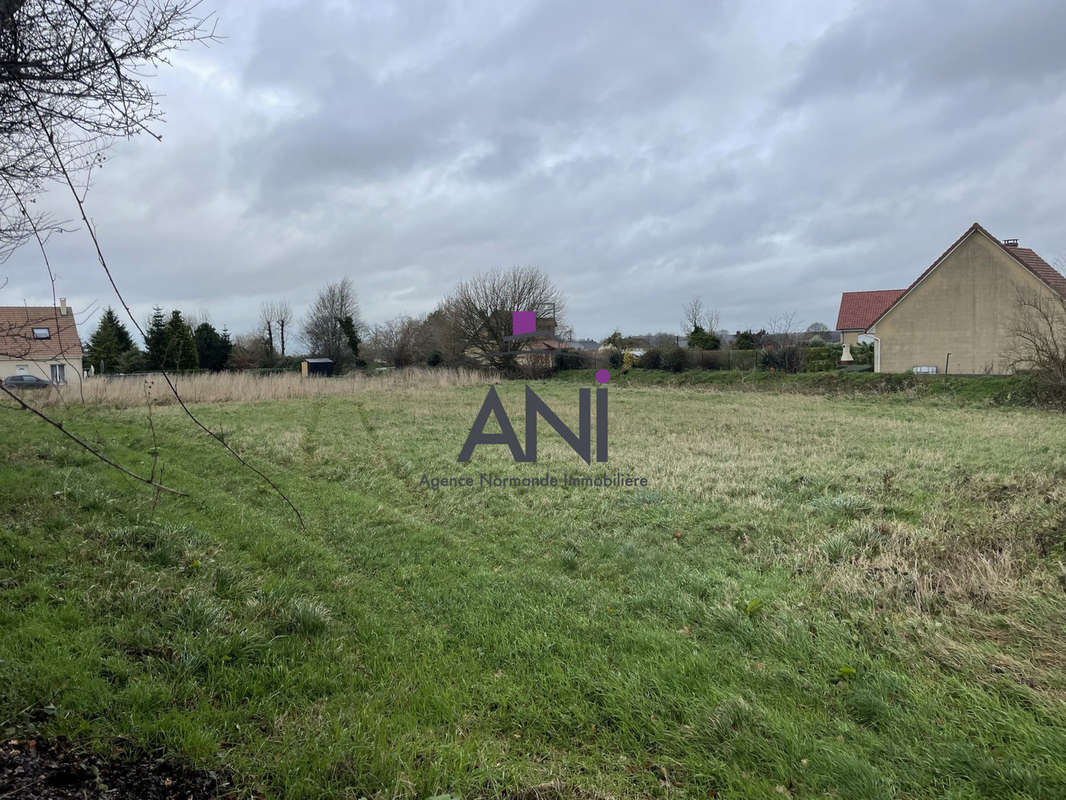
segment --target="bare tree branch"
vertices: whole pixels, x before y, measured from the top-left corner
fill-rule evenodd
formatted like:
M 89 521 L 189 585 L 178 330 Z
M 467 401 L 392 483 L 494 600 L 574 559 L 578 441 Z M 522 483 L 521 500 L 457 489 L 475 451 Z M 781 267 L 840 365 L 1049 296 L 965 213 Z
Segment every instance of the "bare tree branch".
M 0 391 L 14 400 L 20 409 L 28 411 L 58 430 L 81 447 L 107 465 L 140 482 L 153 487 L 157 490 L 180 496 L 187 496 L 184 492 L 165 486 L 154 479 L 154 464 L 152 478 L 147 478 L 131 471 L 111 459 L 79 437 L 66 429 L 62 422 L 53 419 L 27 403 L 19 396 L 0 383 Z

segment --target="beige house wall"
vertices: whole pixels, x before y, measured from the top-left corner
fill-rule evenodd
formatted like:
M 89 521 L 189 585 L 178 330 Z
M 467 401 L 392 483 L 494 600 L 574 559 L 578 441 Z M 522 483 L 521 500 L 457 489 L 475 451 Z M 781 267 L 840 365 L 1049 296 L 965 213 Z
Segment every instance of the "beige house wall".
M 858 336 L 864 332 L 862 331 L 841 331 L 842 343 L 852 347 L 858 343 Z
M 24 359 L 0 359 L 0 380 L 19 374 L 28 374 L 51 381 L 51 364 L 64 365 L 65 378 L 67 383 L 77 382 L 83 372 L 82 358 L 78 358 L 56 359 L 45 361 L 39 361 Z
M 958 374 L 1009 373 L 1008 353 L 1013 343 L 1010 328 L 1016 316 L 1018 290 L 1042 292 L 1057 298 L 1055 293 L 983 234 L 976 231 L 962 242 L 916 287 L 870 329 L 870 333 L 880 339 L 880 372 L 906 372 L 917 366 L 934 366 L 943 374 L 947 353 L 951 354 L 948 372 Z

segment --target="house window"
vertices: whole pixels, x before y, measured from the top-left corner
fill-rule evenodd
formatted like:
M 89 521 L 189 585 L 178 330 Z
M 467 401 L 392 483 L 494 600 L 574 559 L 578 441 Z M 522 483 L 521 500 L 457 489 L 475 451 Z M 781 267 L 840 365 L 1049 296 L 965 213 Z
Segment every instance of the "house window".
M 47 327 L 32 327 L 32 334 L 34 339 L 50 339 L 50 329 Z
M 51 379 L 53 383 L 60 384 L 65 383 L 65 365 L 61 364 L 51 364 Z

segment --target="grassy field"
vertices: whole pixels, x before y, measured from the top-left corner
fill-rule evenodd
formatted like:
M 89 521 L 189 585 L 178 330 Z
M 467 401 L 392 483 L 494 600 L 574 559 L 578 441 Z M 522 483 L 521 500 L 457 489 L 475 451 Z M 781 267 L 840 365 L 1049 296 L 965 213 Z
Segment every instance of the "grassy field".
M 610 386 L 610 462 L 588 467 L 542 423 L 538 464 L 514 464 L 505 447 L 478 448 L 470 464 L 455 463 L 486 387 L 367 388 L 355 395 L 198 407 L 208 424 L 281 482 L 307 518 L 301 530 L 281 502 L 169 406 L 154 411 L 165 481 L 191 496 L 158 498 L 75 450 L 25 412 L 0 411 L 0 719 L 6 735 L 66 736 L 96 748 L 167 754 L 231 771 L 247 794 L 287 797 L 533 796 L 523 790 L 553 781 L 565 797 L 1049 798 L 1066 796 L 1066 428 L 1060 415 L 1031 409 L 963 407 L 901 398 L 843 398 L 624 384 Z M 67 424 L 127 463 L 147 468 L 151 441 L 142 409 L 73 408 Z M 606 469 L 648 478 L 647 488 L 424 488 L 421 477 L 598 475 Z M 534 386 L 565 421 L 576 421 L 577 383 L 560 381 Z M 504 383 L 499 392 L 520 432 L 523 385 Z

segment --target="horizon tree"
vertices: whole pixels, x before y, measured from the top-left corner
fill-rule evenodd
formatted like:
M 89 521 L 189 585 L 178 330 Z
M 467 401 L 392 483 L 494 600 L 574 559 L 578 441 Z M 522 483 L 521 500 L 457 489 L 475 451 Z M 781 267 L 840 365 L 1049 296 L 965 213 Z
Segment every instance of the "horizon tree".
M 487 364 L 502 370 L 512 369 L 516 363 L 516 355 L 527 346 L 528 340 L 512 340 L 512 312 L 527 310 L 540 314 L 554 313 L 553 326 L 558 327 L 564 312 L 563 298 L 546 273 L 536 267 L 526 266 L 480 273 L 468 280 L 460 282 L 452 293 L 439 308 L 455 332 L 455 337 L 462 343 L 464 354 L 472 351 Z
M 358 332 L 363 326 L 359 317 L 359 306 L 350 278 L 345 277 L 340 280 L 326 285 L 319 293 L 306 315 L 303 325 L 302 336 L 311 354 L 331 358 L 337 366 L 350 363 L 357 357 L 358 345 Z M 354 349 L 345 326 L 345 320 L 351 320 L 351 330 L 355 333 L 356 341 Z
M 193 335 L 197 352 L 199 366 L 205 369 L 216 372 L 221 371 L 225 366 L 232 348 L 232 344 L 229 340 L 228 330 L 221 334 L 207 321 L 201 323 L 195 328 Z
M 127 353 L 134 348 L 133 339 L 110 305 L 101 317 L 99 324 L 90 338 L 86 351 L 86 363 L 92 366 L 95 372 L 102 374 L 122 371 L 121 366 Z

